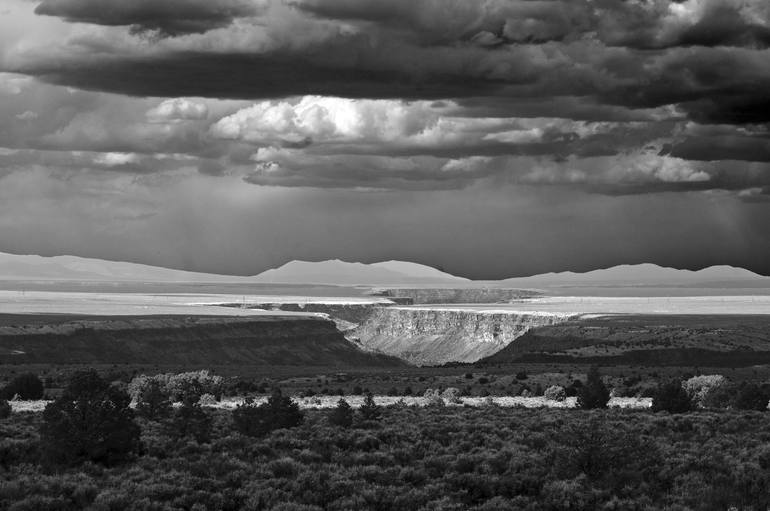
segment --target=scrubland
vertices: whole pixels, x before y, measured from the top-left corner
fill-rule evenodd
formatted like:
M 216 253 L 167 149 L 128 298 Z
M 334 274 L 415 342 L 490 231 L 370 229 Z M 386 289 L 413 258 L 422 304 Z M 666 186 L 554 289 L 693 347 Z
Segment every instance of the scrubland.
M 438 407 L 421 408 L 399 406 L 384 408 L 380 421 L 356 422 L 349 429 L 330 425 L 325 411 L 307 411 L 300 427 L 277 430 L 261 438 L 246 437 L 233 430 L 230 410 L 210 410 L 214 430 L 208 443 L 171 435 L 162 423 L 140 419 L 142 450 L 133 460 L 109 467 L 87 462 L 70 468 L 51 468 L 37 461 L 40 414 L 18 413 L 0 421 L 0 508 L 17 511 L 29 509 L 120 509 L 153 510 L 177 509 L 260 510 L 370 510 L 651 509 L 766 509 L 770 502 L 770 422 L 763 412 L 701 412 L 676 415 L 617 410 L 588 411 L 545 409 Z

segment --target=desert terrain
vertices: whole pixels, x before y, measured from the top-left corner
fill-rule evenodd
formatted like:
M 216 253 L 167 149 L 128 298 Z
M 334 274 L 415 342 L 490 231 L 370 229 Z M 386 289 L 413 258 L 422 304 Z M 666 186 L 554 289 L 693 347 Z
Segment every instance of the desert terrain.
M 663 367 L 665 372 L 703 367 L 751 367 L 770 362 L 770 279 L 738 269 L 720 266 L 694 272 L 644 265 L 620 267 L 583 274 L 553 274 L 491 282 L 472 282 L 417 264 L 392 261 L 374 265 L 328 261 L 320 263 L 294 262 L 256 276 L 236 278 L 85 259 L 8 256 L 0 262 L 0 362 L 4 379 L 26 367 L 46 368 L 54 380 L 63 378 L 69 368 L 85 365 L 123 368 L 123 372 L 215 368 L 233 376 L 280 380 L 346 371 L 384 393 L 398 380 L 401 394 L 413 377 L 439 381 L 447 371 L 458 377 L 474 364 L 485 371 L 541 371 L 539 364 L 554 364 L 547 372 L 556 373 L 584 373 L 587 365 Z M 504 389 L 476 384 L 470 391 L 480 393 L 520 392 L 523 387 L 507 383 Z M 391 375 L 396 367 L 407 375 L 404 381 Z M 38 271 L 45 279 L 30 279 Z

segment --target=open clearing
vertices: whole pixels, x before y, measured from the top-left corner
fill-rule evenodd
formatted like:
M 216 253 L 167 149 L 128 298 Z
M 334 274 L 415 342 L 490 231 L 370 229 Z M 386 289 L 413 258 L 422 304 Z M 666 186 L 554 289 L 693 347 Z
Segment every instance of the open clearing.
M 507 408 L 521 407 L 526 408 L 576 408 L 576 397 L 569 397 L 562 401 L 549 400 L 543 397 L 499 396 L 491 397 L 461 397 L 458 402 L 452 403 L 446 400 L 446 406 L 469 406 L 473 407 L 496 406 Z M 354 408 L 359 408 L 364 402 L 364 396 L 319 396 L 317 397 L 292 397 L 302 409 L 328 409 L 336 407 L 339 399 L 343 398 Z M 407 396 L 403 397 L 387 396 L 375 396 L 376 404 L 383 406 L 395 406 L 401 404 L 407 406 L 424 407 L 430 405 L 430 399 L 423 397 Z M 644 409 L 649 408 L 652 403 L 652 398 L 618 397 L 610 398 L 608 408 Z M 50 401 L 40 400 L 25 401 L 19 400 L 10 402 L 13 412 L 42 412 Z M 225 398 L 220 401 L 206 406 L 211 408 L 224 409 L 233 409 L 244 402 L 244 398 Z M 266 402 L 267 396 L 255 398 L 255 403 L 260 404 Z
M 530 313 L 534 312 L 569 315 L 574 314 L 649 314 L 704 315 L 708 314 L 721 315 L 757 315 L 770 314 L 770 296 L 741 295 L 743 296 L 691 296 L 669 297 L 579 297 L 562 296 L 526 299 L 509 304 L 480 305 L 476 304 L 461 305 L 409 306 L 410 309 L 453 310 L 489 313 Z
M 198 315 L 314 315 L 310 313 L 270 310 L 250 309 L 244 307 L 268 303 L 351 305 L 373 305 L 391 303 L 385 298 L 355 296 L 259 295 L 192 293 L 133 293 L 18 291 L 0 290 L 0 311 L 7 314 L 62 314 L 131 315 L 177 314 Z M 458 310 L 488 313 L 509 313 L 592 314 L 770 314 L 770 296 L 739 296 L 639 297 L 545 297 L 522 300 L 509 304 L 480 305 L 472 304 L 411 306 L 408 308 L 439 310 Z M 244 308 L 236 307 L 222 307 L 217 304 L 243 304 Z

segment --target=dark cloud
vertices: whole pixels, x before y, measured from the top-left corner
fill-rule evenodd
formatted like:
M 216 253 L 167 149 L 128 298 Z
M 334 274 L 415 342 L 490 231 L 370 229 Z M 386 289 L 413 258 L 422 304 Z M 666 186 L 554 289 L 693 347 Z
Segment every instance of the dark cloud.
M 767 23 L 770 13 L 762 0 L 654 0 L 647 2 L 617 2 L 613 0 L 601 0 L 595 3 L 598 36 L 604 43 L 614 46 L 623 46 L 640 49 L 662 49 L 680 46 L 725 46 L 767 48 L 770 44 L 770 28 Z
M 58 62 L 23 65 L 13 71 L 32 74 L 49 83 L 136 96 L 196 96 L 214 98 L 247 99 L 279 98 L 288 96 L 312 94 L 361 98 L 401 98 L 406 99 L 462 97 L 499 91 L 505 85 L 502 81 L 470 76 L 449 69 L 443 72 L 425 73 L 357 65 L 354 56 L 337 61 L 322 55 L 314 58 L 303 53 L 267 55 L 194 53 L 184 52 L 150 58 L 119 58 L 74 63 Z
M 763 139 L 741 136 L 718 136 L 714 137 L 694 137 L 685 139 L 671 148 L 670 154 L 676 157 L 691 160 L 716 161 L 721 160 L 733 160 L 770 162 L 770 139 Z
M 238 17 L 250 16 L 259 13 L 255 3 L 249 0 L 127 0 L 45 0 L 34 9 L 37 14 L 61 17 L 68 21 L 110 26 L 130 26 L 133 32 L 155 31 L 165 36 L 174 36 L 193 33 L 201 33 L 217 28 L 225 27 Z
M 43 0 L 36 11 L 29 0 L 5 0 L 11 7 L 0 28 L 0 250 L 25 246 L 50 252 L 74 250 L 196 269 L 250 274 L 293 258 L 406 259 L 441 265 L 470 277 L 488 277 L 646 261 L 693 267 L 725 262 L 767 268 L 770 168 L 770 4 L 765 0 L 227 0 L 220 2 L 197 0 Z
M 762 0 L 649 0 L 638 2 L 610 0 L 534 0 L 473 2 L 451 1 L 442 2 L 397 0 L 383 3 L 376 0 L 298 0 L 294 3 L 301 9 L 325 18 L 366 21 L 401 32 L 409 31 L 416 40 L 432 44 L 450 44 L 464 39 L 494 47 L 507 43 L 542 43 L 550 41 L 572 41 L 590 36 L 609 46 L 620 46 L 639 49 L 662 49 L 680 46 L 728 46 L 766 48 L 770 45 L 770 13 Z

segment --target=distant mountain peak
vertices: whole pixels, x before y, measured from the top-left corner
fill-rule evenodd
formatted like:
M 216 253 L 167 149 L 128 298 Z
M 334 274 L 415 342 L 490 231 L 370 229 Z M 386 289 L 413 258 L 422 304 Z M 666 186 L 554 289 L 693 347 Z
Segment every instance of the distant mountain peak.
M 503 280 L 506 284 L 515 285 L 528 285 L 532 286 L 540 284 L 560 285 L 690 285 L 699 283 L 742 282 L 762 280 L 768 278 L 742 268 L 725 265 L 716 265 L 697 270 L 680 269 L 662 266 L 652 263 L 641 263 L 639 264 L 625 264 L 579 273 L 569 271 L 565 272 L 540 274 L 527 277 L 512 278 Z
M 50 281 L 155 282 L 243 282 L 247 277 L 192 272 L 142 264 L 120 261 L 114 261 L 67 255 L 55 256 L 21 255 L 4 253 L 0 253 L 0 280 L 31 281 L 39 280 Z
M 387 261 L 370 264 L 333 259 L 315 262 L 296 260 L 291 261 L 277 268 L 263 272 L 255 277 L 258 282 L 267 283 L 287 283 L 353 285 L 399 285 L 422 284 L 443 284 L 455 282 L 464 282 L 468 279 L 457 277 L 428 266 L 404 261 Z

